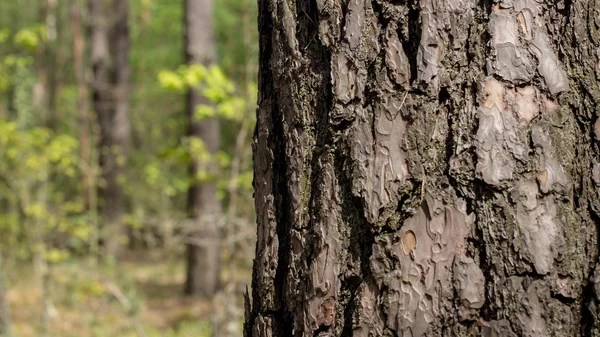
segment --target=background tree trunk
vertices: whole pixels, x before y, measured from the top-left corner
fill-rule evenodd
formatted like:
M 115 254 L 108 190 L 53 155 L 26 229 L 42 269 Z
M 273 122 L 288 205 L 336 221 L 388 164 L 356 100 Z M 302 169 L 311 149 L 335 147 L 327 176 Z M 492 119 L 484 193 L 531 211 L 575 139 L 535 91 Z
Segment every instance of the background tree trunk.
M 89 103 L 88 90 L 86 78 L 85 53 L 85 39 L 82 24 L 82 10 L 80 0 L 70 0 L 69 5 L 70 9 L 71 29 L 73 36 L 73 67 L 77 89 L 77 107 L 78 113 L 79 135 L 84 180 L 83 185 L 86 209 L 90 208 L 90 196 L 92 192 L 92 176 L 90 159 L 90 132 Z
M 130 95 L 129 80 L 130 76 L 129 61 L 129 46 L 130 48 L 128 21 L 129 0 L 89 0 L 89 9 L 91 24 L 91 64 L 94 75 L 93 86 L 93 107 L 96 113 L 100 127 L 100 163 L 103 181 L 100 191 L 102 202 L 101 210 L 103 221 L 103 239 L 106 255 L 118 255 L 122 245 L 121 241 L 124 234 L 125 193 L 121 180 L 125 178 L 126 166 L 130 143 L 129 99 Z
M 4 275 L 0 270 L 0 337 L 7 337 L 12 336 L 11 325 L 10 312 L 8 306 L 8 301 L 6 295 L 6 290 L 4 284 Z
M 196 178 L 200 162 L 193 160 L 189 170 L 193 181 L 188 194 L 188 212 L 192 222 L 193 230 L 191 242 L 188 246 L 187 267 L 187 277 L 185 287 L 185 293 L 191 295 L 209 295 L 214 293 L 218 288 L 220 258 L 219 254 L 220 236 L 218 222 L 221 211 L 221 206 L 216 194 L 216 182 L 197 182 Z M 201 64 L 205 66 L 211 66 L 215 61 L 215 51 L 212 20 L 213 14 L 213 0 L 185 0 L 185 19 L 186 57 L 188 64 Z M 189 136 L 199 138 L 205 145 L 207 150 L 210 154 L 214 154 L 220 149 L 220 137 L 219 122 L 217 118 L 205 119 L 201 121 L 196 120 L 195 116 L 196 106 L 209 103 L 198 90 L 193 88 L 187 94 L 187 110 L 189 122 Z
M 254 144 L 255 192 L 258 233 L 252 292 L 253 302 L 246 315 L 245 335 L 255 336 L 600 336 L 600 267 L 596 268 L 599 247 L 600 206 L 599 117 L 600 37 L 600 1 L 472 0 L 329 1 L 293 0 L 259 0 L 260 55 L 259 104 Z
M 58 19 L 57 21 L 58 11 L 58 5 L 57 0 L 45 0 L 46 13 L 45 14 L 45 23 L 47 39 L 44 51 L 44 56 L 46 65 L 47 87 L 47 115 L 44 121 L 47 126 L 51 128 L 55 126 L 58 120 L 56 104 L 57 93 L 59 92 L 60 80 L 59 82 L 60 73 L 59 75 L 60 64 L 59 60 L 60 52 Z

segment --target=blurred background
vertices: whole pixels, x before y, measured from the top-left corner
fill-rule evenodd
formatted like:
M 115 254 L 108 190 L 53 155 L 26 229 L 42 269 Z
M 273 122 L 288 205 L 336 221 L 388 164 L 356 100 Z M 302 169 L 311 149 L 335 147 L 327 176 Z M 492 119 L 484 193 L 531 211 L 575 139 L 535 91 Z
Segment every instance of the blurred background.
M 256 0 L 0 0 L 0 336 L 169 336 L 241 336 L 246 286 L 250 286 L 255 233 L 252 194 L 251 143 L 255 120 L 258 47 Z

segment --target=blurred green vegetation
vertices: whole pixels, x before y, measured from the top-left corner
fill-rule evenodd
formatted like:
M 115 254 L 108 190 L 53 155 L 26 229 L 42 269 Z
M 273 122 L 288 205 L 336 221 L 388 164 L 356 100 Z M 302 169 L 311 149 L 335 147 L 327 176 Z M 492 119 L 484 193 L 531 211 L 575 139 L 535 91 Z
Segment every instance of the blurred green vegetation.
M 127 175 L 123 180 L 127 195 L 128 258 L 117 263 L 108 259 L 98 259 L 98 213 L 97 186 L 102 184 L 97 163 L 98 127 L 90 110 L 91 164 L 83 158 L 75 76 L 70 6 L 78 1 L 57 0 L 54 8 L 48 9 L 48 0 L 14 0 L 0 2 L 0 241 L 1 271 L 6 283 L 15 336 L 211 336 L 211 327 L 227 325 L 231 335 L 241 335 L 241 291 L 248 285 L 253 252 L 254 218 L 252 198 L 251 143 L 257 92 L 256 79 L 258 52 L 256 25 L 257 9 L 255 0 L 215 0 L 214 26 L 220 64 L 210 68 L 184 65 L 183 0 L 131 0 L 130 14 L 132 89 L 131 106 L 132 144 Z M 216 300 L 182 298 L 180 290 L 185 272 L 183 268 L 187 190 L 191 182 L 217 181 L 226 218 L 222 276 L 225 299 Z M 216 155 L 209 155 L 201 141 L 186 137 L 185 91 L 190 86 L 199 87 L 212 104 L 196 107 L 198 119 L 217 116 L 222 124 L 222 150 Z M 188 175 L 188 164 L 193 157 L 204 163 L 195 178 Z M 92 175 L 94 185 L 88 194 L 85 175 Z M 45 100 L 40 100 L 39 83 L 46 83 Z M 220 307 L 222 312 L 214 312 L 210 307 Z

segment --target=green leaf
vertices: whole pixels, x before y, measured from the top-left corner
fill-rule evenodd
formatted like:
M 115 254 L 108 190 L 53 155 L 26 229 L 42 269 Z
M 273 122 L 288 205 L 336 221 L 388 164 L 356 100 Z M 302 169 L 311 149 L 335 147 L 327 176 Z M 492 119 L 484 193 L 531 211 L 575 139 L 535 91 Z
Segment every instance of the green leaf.
M 216 114 L 216 110 L 212 106 L 206 105 L 198 105 L 196 108 L 195 118 L 198 120 L 208 119 L 214 117 Z
M 202 80 L 206 77 L 206 68 L 201 65 L 196 65 L 196 64 L 188 67 L 182 70 L 183 76 L 187 85 L 190 87 L 195 87 L 200 84 Z
M 175 91 L 184 91 L 186 88 L 185 82 L 183 80 L 179 75 L 173 72 L 164 70 L 159 72 L 158 77 L 159 82 L 161 86 L 167 89 Z
M 14 38 L 14 43 L 21 45 L 30 49 L 31 50 L 36 50 L 40 43 L 40 39 L 38 35 L 31 29 L 23 29 L 18 31 Z

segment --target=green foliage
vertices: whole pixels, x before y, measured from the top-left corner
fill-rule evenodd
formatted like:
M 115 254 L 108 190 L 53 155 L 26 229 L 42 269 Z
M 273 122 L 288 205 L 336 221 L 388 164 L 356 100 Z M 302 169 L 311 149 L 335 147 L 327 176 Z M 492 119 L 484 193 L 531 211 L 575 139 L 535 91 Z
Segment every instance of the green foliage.
M 182 91 L 182 92 L 186 89 L 186 85 L 183 79 L 175 73 L 170 71 L 161 71 L 158 75 L 158 79 L 161 85 L 166 88 L 171 90 Z
M 121 177 L 127 196 L 127 221 L 132 233 L 148 247 L 166 242 L 166 236 L 180 236 L 178 225 L 186 216 L 187 190 L 192 183 L 212 181 L 216 183 L 226 211 L 232 194 L 236 194 L 236 216 L 253 220 L 251 154 L 250 146 L 256 101 L 255 75 L 258 53 L 256 25 L 257 10 L 255 0 L 215 0 L 215 28 L 219 63 L 216 67 L 184 66 L 183 2 L 168 0 L 132 0 L 130 17 L 132 93 L 131 106 L 132 147 L 129 157 L 127 175 Z M 71 28 L 70 1 L 57 1 L 54 12 L 55 28 L 47 18 L 49 1 L 4 1 L 0 6 L 0 205 L 0 250 L 8 260 L 41 262 L 53 268 L 65 266 L 83 257 L 96 256 L 99 196 L 96 188 L 101 185 L 98 168 L 98 154 L 95 149 L 98 138 L 98 126 L 92 117 L 89 125 L 88 158 L 81 158 L 85 150 L 80 143 L 78 89 L 73 66 L 73 44 Z M 111 325 L 92 314 L 80 314 L 78 322 L 89 328 L 90 336 L 137 335 L 134 328 L 119 326 L 120 315 L 131 318 L 143 312 L 146 299 L 133 282 L 121 286 L 131 309 L 127 312 L 109 305 L 114 312 Z M 210 102 L 196 107 L 196 119 L 218 118 L 221 123 L 221 150 L 212 155 L 198 138 L 187 138 L 186 90 L 196 87 Z M 85 303 L 102 302 L 101 307 L 117 302 L 103 280 L 62 277 L 53 273 L 52 279 L 67 292 L 61 295 L 75 308 Z M 209 324 L 198 324 L 198 318 L 191 314 L 169 329 L 146 327 L 147 336 L 210 336 Z M 39 316 L 29 316 L 27 328 L 18 331 L 20 336 L 39 335 Z M 168 254 L 181 254 L 184 246 L 178 237 Z M 191 178 L 187 169 L 192 159 L 199 163 L 197 175 Z M 88 173 L 92 176 L 91 188 L 87 189 L 83 179 Z M 113 260 L 110 268 L 116 268 L 119 264 Z M 49 117 L 51 108 L 54 119 L 50 124 Z M 93 117 L 94 113 L 89 105 L 88 114 Z M 26 304 L 38 308 L 39 302 Z M 74 0 L 84 7 L 86 1 Z
M 175 91 L 183 92 L 190 88 L 199 87 L 203 96 L 214 104 L 208 105 L 200 105 L 196 107 L 196 118 L 199 120 L 208 118 L 219 117 L 233 121 L 240 122 L 244 117 L 244 112 L 248 107 L 249 101 L 235 92 L 235 87 L 232 81 L 228 79 L 220 67 L 214 66 L 207 68 L 201 65 L 193 65 L 189 66 L 180 66 L 177 72 L 164 70 L 159 72 L 158 77 L 158 81 L 164 88 Z M 255 91 L 255 85 L 249 84 L 252 91 Z
M 10 99 L 17 119 L 22 126 L 32 122 L 33 118 L 32 102 L 33 98 L 33 88 L 36 80 L 33 70 L 34 60 L 32 54 L 37 48 L 39 44 L 41 28 L 37 25 L 32 28 L 24 28 L 13 34 L 7 29 L 0 30 L 0 48 L 11 49 L 13 48 L 6 48 L 11 40 L 11 35 L 16 48 L 12 52 L 4 54 L 0 54 L 0 94 L 9 92 L 12 88 L 13 94 Z
M 14 39 L 15 44 L 26 48 L 31 51 L 35 51 L 46 38 L 46 33 L 45 26 L 39 24 L 29 28 L 25 28 L 20 30 L 15 34 Z
M 158 74 L 158 81 L 166 89 L 180 92 L 190 89 L 199 90 L 210 103 L 196 106 L 195 115 L 196 120 L 211 118 L 218 118 L 226 122 L 242 123 L 245 118 L 254 118 L 248 115 L 248 111 L 253 110 L 257 90 L 255 84 L 249 82 L 245 92 L 240 93 L 232 82 L 218 66 L 207 67 L 195 64 L 187 66 L 180 66 L 177 71 L 162 70 Z M 184 149 L 188 159 L 194 159 L 199 165 L 197 172 L 196 181 L 202 183 L 212 181 L 216 181 L 219 188 L 219 195 L 224 198 L 230 176 L 226 174 L 231 168 L 233 154 L 225 151 L 220 151 L 215 154 L 210 154 L 202 140 L 198 138 L 193 137 L 185 140 L 176 151 Z M 239 179 L 236 188 L 243 187 L 247 190 L 251 189 L 251 179 L 248 185 L 249 166 L 246 172 L 238 172 L 243 179 Z M 154 180 L 158 179 L 158 171 L 155 166 L 149 173 L 154 173 Z M 248 123 L 246 127 L 250 127 L 255 123 Z
M 186 133 L 185 99 L 184 90 L 166 90 L 157 79 L 157 69 L 175 69 L 184 62 L 182 21 L 183 13 L 183 2 L 168 0 L 133 0 L 130 24 L 132 43 L 130 58 L 133 84 L 135 88 L 132 92 L 132 103 L 130 113 L 135 144 L 128 161 L 129 168 L 125 186 L 130 202 L 128 221 L 136 234 L 155 229 L 147 224 L 158 219 L 177 219 L 185 217 L 186 190 L 189 184 L 187 155 L 181 147 L 181 138 Z
M 199 88 L 204 96 L 213 103 L 218 103 L 232 99 L 232 95 L 235 89 L 234 85 L 226 76 L 219 66 L 214 66 L 207 68 L 198 64 L 186 65 L 180 66 L 177 72 L 163 70 L 158 73 L 158 78 L 159 82 L 164 88 L 183 92 L 190 88 Z
M 180 193 L 184 193 L 187 189 L 189 185 L 187 177 L 182 176 L 170 175 L 162 169 L 168 162 L 175 166 L 179 163 L 187 163 L 187 160 L 181 159 L 183 157 L 187 157 L 187 154 L 183 148 L 175 148 L 162 156 L 158 156 L 150 159 L 143 169 L 144 178 L 149 187 L 162 191 L 169 197 L 173 197 Z
M 242 84 L 255 81 L 256 72 L 258 61 L 258 35 L 257 24 L 258 13 L 257 2 L 253 0 L 216 0 L 215 5 L 215 31 L 219 58 L 219 63 L 231 79 Z
M 67 247 L 54 247 L 48 244 L 51 237 L 68 237 L 67 242 L 79 241 L 74 246 L 88 240 L 89 232 L 88 224 L 79 217 L 83 212 L 83 200 L 79 197 L 69 198 L 59 187 L 48 184 L 50 179 L 58 181 L 63 179 L 70 180 L 76 177 L 79 172 L 78 141 L 70 136 L 57 134 L 44 127 L 20 128 L 17 123 L 0 119 L 0 188 L 0 199 L 9 201 L 11 211 L 0 214 L 0 231 L 3 237 L 14 238 L 38 238 L 33 246 L 21 245 L 19 240 L 11 240 L 3 244 L 3 248 L 9 250 L 18 248 L 22 257 L 38 254 L 50 262 L 55 263 L 68 259 Z

